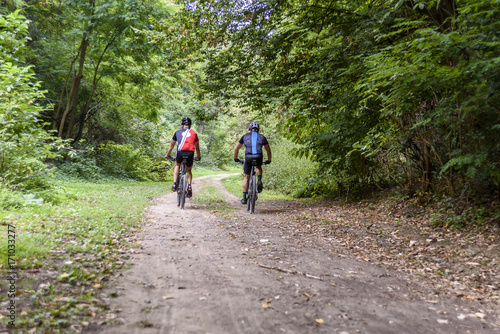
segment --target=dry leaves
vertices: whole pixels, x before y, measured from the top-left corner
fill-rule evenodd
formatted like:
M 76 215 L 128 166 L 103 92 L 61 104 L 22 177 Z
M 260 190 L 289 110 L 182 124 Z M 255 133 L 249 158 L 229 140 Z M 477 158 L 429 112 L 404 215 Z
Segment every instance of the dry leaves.
M 384 199 L 376 199 L 368 201 L 359 202 L 342 205 L 331 201 L 315 202 L 308 204 L 294 204 L 277 216 L 275 226 L 286 230 L 307 246 L 306 242 L 312 242 L 312 238 L 322 240 L 331 253 L 340 255 L 344 254 L 372 264 L 386 266 L 412 275 L 422 282 L 427 282 L 441 294 L 450 294 L 460 298 L 485 301 L 498 305 L 500 301 L 500 235 L 493 225 L 478 226 L 467 229 L 439 228 L 432 226 L 430 218 L 433 210 L 416 205 L 411 205 L 407 202 L 398 203 Z M 289 221 L 281 225 L 282 221 Z

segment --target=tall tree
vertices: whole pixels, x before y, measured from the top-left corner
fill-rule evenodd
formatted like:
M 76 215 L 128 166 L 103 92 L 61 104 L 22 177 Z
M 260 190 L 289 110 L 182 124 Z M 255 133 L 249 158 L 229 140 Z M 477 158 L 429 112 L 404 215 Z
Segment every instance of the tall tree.
M 219 1 L 198 1 L 186 3 L 179 22 L 184 26 L 171 30 L 184 32 L 179 42 L 187 53 L 194 49 L 206 63 L 204 89 L 216 97 L 223 97 L 224 101 L 237 100 L 243 105 L 259 110 L 264 114 L 274 113 L 282 116 L 284 129 L 295 141 L 307 144 L 307 151 L 323 164 L 325 173 L 346 189 L 363 185 L 395 182 L 413 190 L 429 191 L 432 185 L 447 180 L 448 188 L 441 188 L 453 193 L 455 185 L 463 186 L 485 184 L 493 186 L 500 184 L 499 161 L 499 144 L 494 139 L 499 133 L 498 93 L 498 31 L 497 27 L 498 1 L 376 1 L 276 1 L 259 2 Z
M 85 1 L 66 0 L 54 1 L 36 2 L 26 10 L 33 19 L 32 48 L 40 52 L 31 60 L 37 65 L 37 72 L 44 81 L 55 102 L 54 112 L 51 116 L 53 129 L 57 129 L 59 137 L 78 139 L 82 136 L 82 131 L 94 103 L 102 99 L 95 100 L 102 78 L 112 77 L 123 82 L 133 82 L 137 85 L 150 85 L 154 76 L 144 70 L 154 71 L 152 57 L 158 50 L 148 44 L 146 40 L 136 33 L 136 29 L 147 30 L 150 26 L 150 16 L 169 15 L 166 5 L 162 1 L 134 0 L 117 1 L 111 0 L 91 0 Z M 56 51 L 53 57 L 47 49 Z M 78 131 L 74 131 L 75 124 L 79 124 Z M 143 71 L 136 71 L 137 67 L 142 67 Z

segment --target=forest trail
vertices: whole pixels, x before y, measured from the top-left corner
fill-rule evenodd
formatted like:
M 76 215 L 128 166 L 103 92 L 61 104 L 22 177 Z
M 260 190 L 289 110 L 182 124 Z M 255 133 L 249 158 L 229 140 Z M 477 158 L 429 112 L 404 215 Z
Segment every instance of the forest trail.
M 203 187 L 216 186 L 224 195 L 228 209 L 224 215 L 217 215 L 189 199 L 183 212 L 176 206 L 174 193 L 170 193 L 156 200 L 147 212 L 148 220 L 138 238 L 142 246 L 130 256 L 131 267 L 123 272 L 115 281 L 109 282 L 104 294 L 109 296 L 116 291 L 116 298 L 107 298 L 111 305 L 109 313 L 90 325 L 84 333 L 252 333 L 350 333 L 500 333 L 499 328 L 493 323 L 474 315 L 477 311 L 465 300 L 441 298 L 405 274 L 332 252 L 332 240 L 305 233 L 297 233 L 292 221 L 282 221 L 279 213 L 292 209 L 295 204 L 288 202 L 257 202 L 256 215 L 250 215 L 236 197 L 223 189 L 220 180 L 228 175 L 195 178 L 193 183 L 194 195 Z

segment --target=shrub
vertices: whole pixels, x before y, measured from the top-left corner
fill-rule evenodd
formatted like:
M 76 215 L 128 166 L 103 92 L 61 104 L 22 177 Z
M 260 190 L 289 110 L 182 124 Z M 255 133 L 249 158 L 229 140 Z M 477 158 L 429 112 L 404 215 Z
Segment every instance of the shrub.
M 72 177 L 81 178 L 86 180 L 93 181 L 98 180 L 102 178 L 102 169 L 97 165 L 94 157 L 88 154 L 82 153 L 76 153 L 78 154 L 67 155 L 64 160 L 58 163 L 58 170 L 62 173 L 68 176 Z
M 102 168 L 104 172 L 110 175 L 120 177 L 127 177 L 142 180 L 151 180 L 155 181 L 164 180 L 166 176 L 165 160 L 161 159 L 154 159 L 144 154 L 138 149 L 134 149 L 132 145 L 128 144 L 117 144 L 109 140 L 107 143 L 100 145 L 97 151 L 97 164 Z
M 0 208 L 2 211 L 5 210 L 17 209 L 23 206 L 25 201 L 21 194 L 17 192 L 14 192 L 4 187 L 0 187 Z
M 311 187 L 311 178 L 314 178 L 314 173 L 316 169 L 316 163 L 305 157 L 299 157 L 293 153 L 298 151 L 299 145 L 293 143 L 289 140 L 281 138 L 270 144 L 272 152 L 272 163 L 264 168 L 264 175 L 266 187 L 273 189 L 279 189 L 284 192 L 296 196 L 308 196 L 314 194 L 314 186 Z
M 62 142 L 53 138 L 43 129 L 39 120 L 40 112 L 46 108 L 38 102 L 44 100 L 44 92 L 39 90 L 39 83 L 35 82 L 32 67 L 24 64 L 24 57 L 26 50 L 28 24 L 23 16 L 17 11 L 6 16 L 0 16 L 0 39 L 3 45 L 8 45 L 5 52 L 0 53 L 0 113 L 0 180 L 4 186 L 14 189 L 24 189 L 37 187 L 39 182 L 38 178 L 48 172 L 43 160 L 54 155 L 51 148 Z

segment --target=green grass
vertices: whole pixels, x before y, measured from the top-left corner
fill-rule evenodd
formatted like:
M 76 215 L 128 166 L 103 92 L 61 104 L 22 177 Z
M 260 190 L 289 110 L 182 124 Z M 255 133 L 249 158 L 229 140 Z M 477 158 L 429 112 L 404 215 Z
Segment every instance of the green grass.
M 197 193 L 195 198 L 192 200 L 196 203 L 203 204 L 209 204 L 220 203 L 224 201 L 224 197 L 218 190 L 215 186 L 205 186 L 201 191 Z
M 199 167 L 195 166 L 192 170 L 193 177 L 197 177 L 209 175 L 223 174 L 228 173 L 234 172 L 231 168 L 228 170 L 215 170 L 207 169 L 203 167 Z
M 17 240 L 16 247 L 19 259 L 27 259 L 38 256 L 58 247 L 69 248 L 76 244 L 86 245 L 83 250 L 89 250 L 98 245 L 106 245 L 114 238 L 118 238 L 128 228 L 138 224 L 141 220 L 143 209 L 150 204 L 149 200 L 160 196 L 169 189 L 166 183 L 143 182 L 116 180 L 111 179 L 104 183 L 95 183 L 83 182 L 74 180 L 70 182 L 60 182 L 59 185 L 65 189 L 72 199 L 58 205 L 48 203 L 44 204 L 27 206 L 21 209 L 4 212 L 3 222 L 15 225 L 17 230 L 16 236 Z M 0 244 L 5 247 L 6 233 L 0 233 Z M 5 264 L 3 257 L 1 262 Z
M 71 181 L 59 181 L 56 186 L 64 190 L 66 200 L 58 205 L 49 203 L 35 204 L 4 212 L 0 216 L 1 221 L 0 230 L 0 274 L 5 278 L 7 273 L 7 224 L 15 225 L 15 254 L 16 264 L 19 269 L 19 279 L 16 284 L 19 295 L 16 302 L 23 306 L 23 314 L 17 313 L 16 329 L 12 333 L 23 333 L 36 326 L 40 331 L 53 332 L 67 332 L 70 325 L 74 325 L 79 328 L 81 322 L 91 320 L 87 311 L 76 306 L 83 303 L 92 305 L 102 286 L 121 266 L 120 261 L 127 257 L 123 250 L 139 246 L 132 237 L 142 224 L 144 209 L 151 204 L 150 200 L 160 196 L 169 190 L 170 183 L 144 182 L 110 179 L 97 183 L 83 182 L 75 179 Z M 41 290 L 37 288 L 40 283 L 36 274 L 48 271 L 57 273 L 43 283 L 51 283 L 49 289 Z M 94 306 L 98 312 L 103 312 L 106 307 L 96 302 Z M 59 301 L 60 297 L 71 297 L 76 303 Z M 6 317 L 0 320 L 0 330 L 9 321 Z M 46 313 L 55 314 L 54 319 L 46 319 Z M 0 301 L 6 301 L 7 295 L 2 293 Z
M 204 206 L 208 210 L 209 210 L 222 217 L 228 217 L 233 211 L 234 213 L 234 208 L 226 203 L 224 200 L 224 196 L 220 193 L 217 187 L 213 186 L 206 186 L 199 192 L 196 195 L 193 199 L 193 203 Z
M 237 196 L 240 197 L 242 196 L 242 188 L 243 174 L 239 175 L 232 176 L 222 179 L 222 182 L 224 186 L 228 191 Z M 259 200 L 296 200 L 292 196 L 284 194 L 278 190 L 272 189 L 266 189 L 265 180 L 265 172 L 263 176 L 264 189 L 262 193 L 259 194 Z M 241 172 L 241 168 L 237 170 Z

